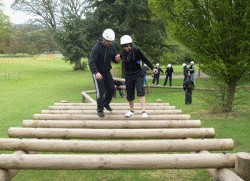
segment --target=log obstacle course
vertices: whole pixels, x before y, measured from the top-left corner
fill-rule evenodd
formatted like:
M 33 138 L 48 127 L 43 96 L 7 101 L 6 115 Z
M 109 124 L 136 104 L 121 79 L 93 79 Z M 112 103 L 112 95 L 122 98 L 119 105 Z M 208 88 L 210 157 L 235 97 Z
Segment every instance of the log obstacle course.
M 105 117 L 101 118 L 96 115 L 96 104 L 93 99 L 88 103 L 66 103 L 68 102 L 55 103 L 46 110 L 42 110 L 40 115 L 35 113 L 32 120 L 23 120 L 21 128 L 13 127 L 9 128 L 8 132 L 9 138 L 0 138 L 0 150 L 14 151 L 21 150 L 13 154 L 0 154 L 0 181 L 10 180 L 17 174 L 17 170 L 24 169 L 69 170 L 88 170 L 141 169 L 189 169 L 202 168 L 210 170 L 212 176 L 218 179 L 225 180 L 229 180 L 228 174 L 234 180 L 242 180 L 249 176 L 249 162 L 250 158 L 248 153 L 235 154 L 224 153 L 234 148 L 234 143 L 232 139 L 215 139 L 215 130 L 212 128 L 201 128 L 201 120 L 192 120 L 188 114 L 183 114 L 182 111 L 166 103 L 148 103 L 147 106 L 149 117 L 145 119 L 141 118 L 140 104 L 135 104 L 135 115 L 127 119 L 124 115 L 128 108 L 128 103 L 112 103 L 113 112 L 109 112 L 105 110 Z M 236 173 L 233 172 L 227 168 L 235 168 Z M 34 152 L 39 152 L 39 154 L 34 154 Z M 66 152 L 62 154 L 57 152 Z

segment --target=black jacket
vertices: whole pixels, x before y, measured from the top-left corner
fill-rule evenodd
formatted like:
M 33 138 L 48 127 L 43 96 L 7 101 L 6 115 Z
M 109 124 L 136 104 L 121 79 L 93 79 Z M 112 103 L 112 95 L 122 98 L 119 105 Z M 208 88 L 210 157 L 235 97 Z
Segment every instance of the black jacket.
M 166 72 L 165 70 L 165 74 L 169 75 L 173 75 L 172 74 L 174 71 L 172 67 L 167 67 Z
M 153 66 L 149 61 L 138 48 L 132 47 L 131 51 L 127 52 L 125 52 L 125 51 L 121 53 L 121 57 L 124 62 L 125 66 L 126 73 L 129 73 L 138 71 L 142 69 L 140 64 L 140 60 L 141 61 L 147 65 L 152 71 L 154 67 Z
M 108 48 L 103 45 L 102 40 L 103 39 L 99 39 L 93 48 L 90 55 L 89 62 L 89 66 L 92 73 L 95 74 L 98 72 L 102 74 L 106 74 L 109 73 L 112 67 L 111 65 L 111 61 L 114 61 L 115 63 L 115 57 L 117 54 L 115 48 L 113 44 L 109 47 Z

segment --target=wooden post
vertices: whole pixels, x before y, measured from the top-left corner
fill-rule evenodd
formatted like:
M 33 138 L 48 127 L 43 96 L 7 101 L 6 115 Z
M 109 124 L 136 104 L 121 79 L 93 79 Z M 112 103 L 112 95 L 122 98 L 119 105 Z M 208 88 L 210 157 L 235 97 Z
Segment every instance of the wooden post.
M 242 153 L 237 153 L 236 155 L 236 159 L 235 168 L 236 172 L 240 177 L 246 181 L 250 181 L 250 153 L 246 153 L 240 152 Z

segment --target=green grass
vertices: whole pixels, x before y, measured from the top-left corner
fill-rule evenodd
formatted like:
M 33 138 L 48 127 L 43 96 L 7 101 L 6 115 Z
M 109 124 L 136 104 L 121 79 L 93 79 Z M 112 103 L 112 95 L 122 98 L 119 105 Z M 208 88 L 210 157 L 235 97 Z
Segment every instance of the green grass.
M 21 127 L 22 120 L 28 119 L 32 119 L 33 114 L 40 113 L 42 109 L 46 109 L 54 103 L 62 100 L 66 100 L 70 102 L 81 102 L 81 90 L 93 90 L 94 86 L 92 80 L 90 71 L 74 71 L 70 65 L 59 59 L 49 60 L 44 59 L 34 60 L 12 59 L 10 62 L 0 58 L 0 106 L 1 114 L 0 114 L 1 128 L 0 137 L 8 137 L 7 133 L 9 127 Z M 208 92 L 195 90 L 193 94 L 193 104 L 189 106 L 184 105 L 184 94 L 183 90 L 154 88 L 150 90 L 150 94 L 146 96 L 147 102 L 155 102 L 156 99 L 160 99 L 173 105 L 180 109 L 185 113 L 191 114 L 192 119 L 200 119 L 202 122 L 202 127 L 211 127 L 215 128 L 217 138 L 233 138 L 237 147 L 231 152 L 250 152 L 249 131 L 248 132 L 250 118 L 249 107 L 250 100 L 249 91 L 242 91 L 237 93 L 236 100 L 235 112 L 228 114 L 219 114 L 215 115 L 208 113 L 211 108 L 207 101 L 209 97 Z M 135 170 L 121 171 L 40 171 L 26 170 L 28 171 L 20 171 L 18 175 L 12 180 L 17 181 L 60 181 L 101 180 L 155 180 L 183 180 L 187 181 L 202 180 L 212 180 L 204 170 L 146 170 L 137 171 Z M 208 80 L 202 79 L 196 79 L 197 87 L 209 86 Z M 182 79 L 173 79 L 173 85 L 182 85 Z M 126 100 L 120 97 L 113 99 L 113 102 L 126 102 Z

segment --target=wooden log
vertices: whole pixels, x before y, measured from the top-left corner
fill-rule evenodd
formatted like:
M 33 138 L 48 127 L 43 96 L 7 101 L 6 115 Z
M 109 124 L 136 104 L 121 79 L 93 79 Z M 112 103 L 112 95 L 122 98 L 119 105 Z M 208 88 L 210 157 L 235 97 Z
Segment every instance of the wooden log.
M 81 93 L 83 97 L 83 101 L 82 99 L 83 102 L 87 101 L 91 103 L 96 103 L 96 101 L 90 96 L 85 92 L 84 91 Z
M 87 155 L 73 155 L 57 154 L 59 155 L 51 154 L 35 154 L 23 155 L 1 154 L 0 157 L 0 169 L 36 169 L 59 170 L 61 169 L 66 170 L 109 170 L 132 169 L 151 169 L 149 170 L 158 169 L 184 169 L 207 168 L 229 168 L 234 167 L 235 163 L 235 154 L 167 154 L 123 154 L 93 155 L 95 154 Z
M 2 138 L 0 141 L 0 150 L 21 150 L 32 151 L 55 152 L 80 152 L 103 153 L 113 153 L 136 152 L 183 152 L 198 151 L 206 149 L 207 150 L 219 151 L 226 150 L 232 150 L 234 147 L 234 143 L 232 139 L 208 139 L 186 140 L 120 140 L 116 141 L 104 140 L 58 140 L 36 139 L 18 139 Z
M 150 116 L 146 118 L 142 118 L 141 114 L 139 115 L 134 115 L 130 117 L 126 117 L 123 115 L 118 115 L 106 114 L 105 117 L 99 117 L 96 113 L 95 115 L 91 114 L 87 115 L 86 114 L 82 115 L 62 114 L 34 114 L 33 117 L 33 119 L 38 120 L 78 120 L 110 120 L 114 119 L 119 120 L 142 120 L 180 120 L 186 120 L 190 119 L 190 115 L 188 114 L 183 114 L 165 115 L 148 115 Z
M 98 112 L 95 110 L 41 110 L 42 114 L 95 114 Z M 147 113 L 151 115 L 153 114 L 157 115 L 161 114 L 165 115 L 176 114 L 181 114 L 182 112 L 181 110 L 177 109 L 175 110 L 147 110 Z M 127 110 L 116 110 L 111 112 L 104 110 L 105 114 L 120 115 L 118 114 L 124 115 Z
M 241 153 L 237 153 L 236 157 L 236 161 L 235 168 L 236 172 L 240 177 L 246 181 L 250 181 L 250 153 L 246 153 L 240 152 Z
M 214 178 L 216 179 L 214 180 L 223 181 L 243 181 L 239 176 L 232 171 L 226 168 L 219 169 L 211 168 L 210 169 L 206 169 L 209 174 Z M 204 154 L 210 154 L 207 150 L 207 148 L 205 151 L 205 149 L 199 153 Z
M 148 128 L 200 128 L 201 126 L 201 121 L 199 120 L 165 120 L 149 121 L 145 120 L 141 121 L 131 120 L 99 120 L 94 121 L 94 120 L 90 121 L 84 120 L 69 120 L 71 121 L 63 120 L 23 120 L 22 126 L 24 127 L 49 128 L 97 128 L 104 129 L 102 128 L 110 129 L 114 129 L 131 128 L 129 129 Z
M 178 138 L 209 138 L 214 137 L 215 133 L 214 128 L 198 128 L 164 129 L 77 129 L 55 128 L 49 128 L 51 129 L 43 128 L 17 128 L 11 127 L 13 128 L 9 128 L 8 133 L 9 137 L 36 138 L 91 138 L 95 139 L 102 138 L 108 138 L 115 139 L 126 138 L 151 139 Z
M 18 174 L 19 170 L 13 169 L 8 169 L 3 170 L 0 170 L 0 181 L 9 181 L 13 178 Z M 17 155 L 26 154 L 26 152 L 22 151 L 17 151 L 13 154 Z
M 96 110 L 96 106 L 91 106 L 91 105 L 89 106 L 49 106 L 49 109 L 66 110 Z M 149 109 L 156 110 L 165 110 L 176 109 L 176 106 L 152 106 L 148 105 L 150 106 L 146 106 L 147 110 L 151 110 Z M 120 106 L 116 105 L 118 106 L 113 106 L 111 107 L 115 110 L 128 110 L 129 108 L 129 106 L 124 106 L 122 105 Z M 141 107 L 139 106 L 135 106 L 134 108 L 135 112 L 136 110 L 140 110 L 138 111 L 141 112 Z
M 59 102 L 53 104 L 56 106 L 95 106 L 98 104 L 94 103 L 73 103 L 65 102 L 67 103 L 63 102 L 65 103 Z M 162 103 L 148 103 L 145 105 L 150 106 L 169 106 L 169 103 L 165 103 L 161 102 Z M 128 106 L 130 105 L 126 102 L 127 103 L 110 103 L 110 106 Z M 140 103 L 134 103 L 134 106 L 140 106 Z

